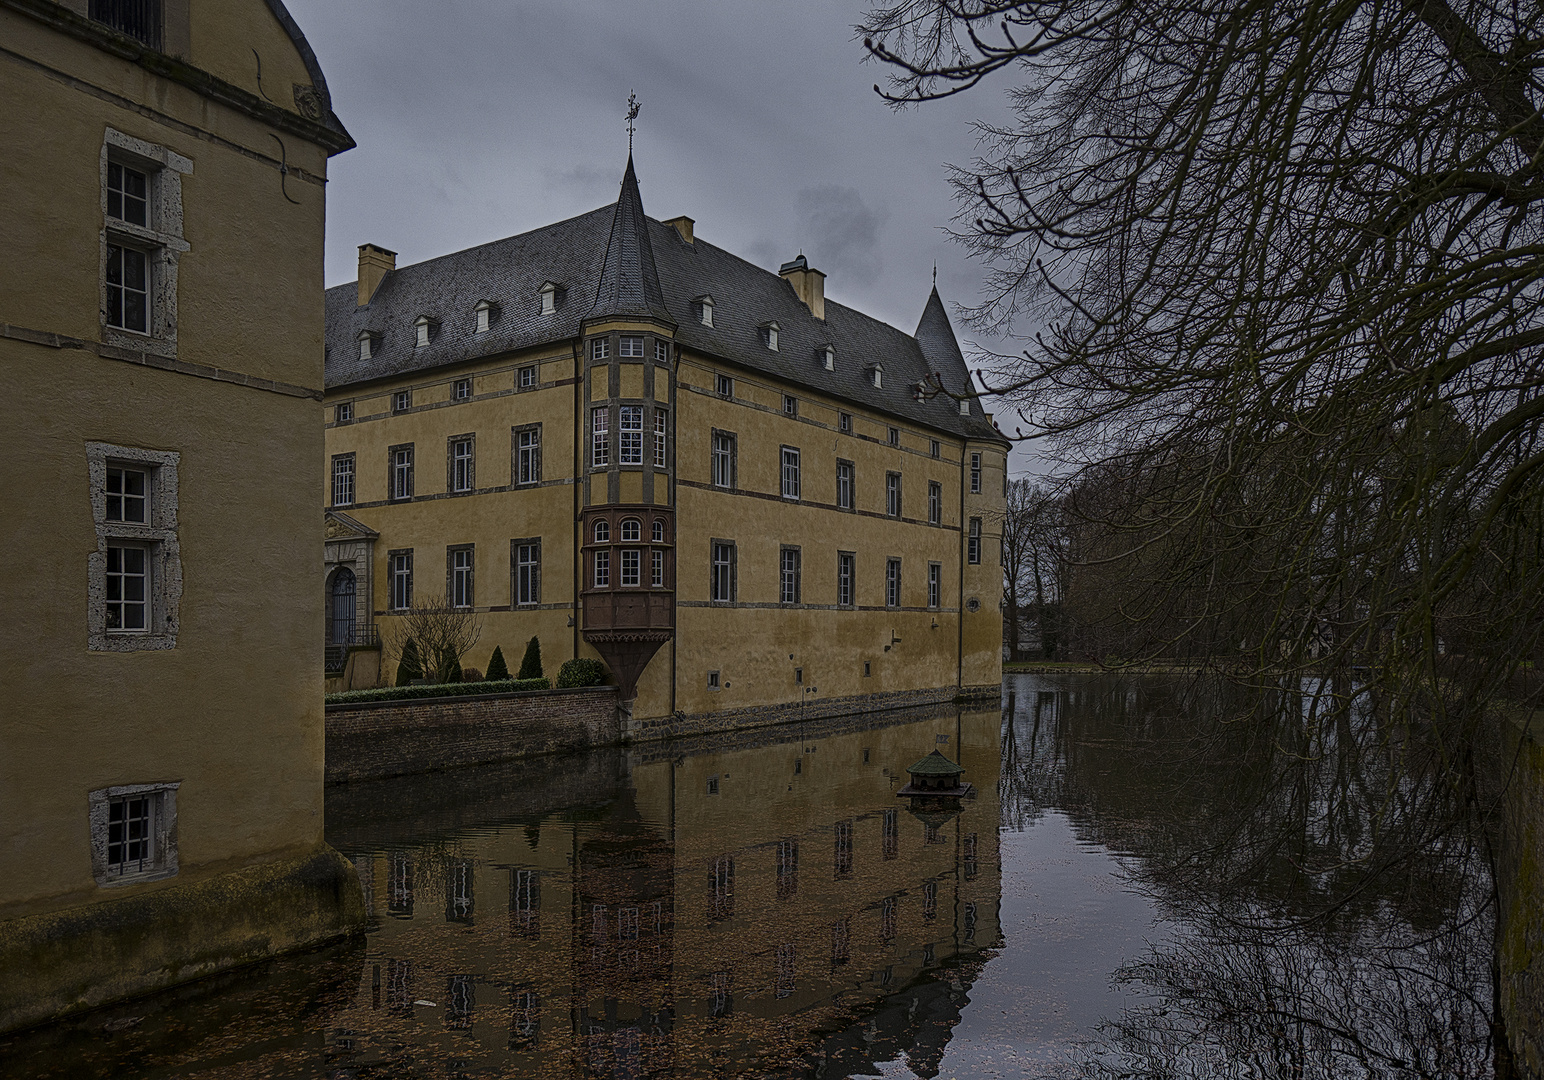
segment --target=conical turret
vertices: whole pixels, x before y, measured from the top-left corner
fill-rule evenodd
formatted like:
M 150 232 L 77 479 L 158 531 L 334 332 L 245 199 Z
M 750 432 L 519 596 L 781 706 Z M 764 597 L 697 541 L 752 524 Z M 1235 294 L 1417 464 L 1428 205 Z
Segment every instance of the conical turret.
M 629 156 L 613 218 L 595 301 L 588 315 L 590 319 L 617 316 L 648 317 L 670 322 L 664 303 L 633 162 Z

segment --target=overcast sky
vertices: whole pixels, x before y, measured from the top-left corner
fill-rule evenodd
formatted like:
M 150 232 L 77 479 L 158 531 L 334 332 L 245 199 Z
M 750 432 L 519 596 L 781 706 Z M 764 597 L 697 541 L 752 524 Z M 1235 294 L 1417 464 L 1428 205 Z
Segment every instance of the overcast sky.
M 321 62 L 337 114 L 360 145 L 330 162 L 326 279 L 329 286 L 356 279 L 357 246 L 368 241 L 396 251 L 401 266 L 524 231 L 614 202 L 627 155 L 626 108 L 630 91 L 641 101 L 634 152 L 645 210 L 657 220 L 688 214 L 702 238 L 772 270 L 801 251 L 827 276 L 826 295 L 911 332 L 921 315 L 936 260 L 940 293 L 949 304 L 975 302 L 982 274 L 944 233 L 955 211 L 945 165 L 970 163 L 977 146 L 972 120 L 1002 118 L 1004 83 L 903 113 L 888 109 L 871 88 L 885 76 L 853 35 L 864 4 L 823 0 L 717 0 L 707 3 L 583 0 L 547 4 L 512 0 L 286 0 Z M 953 317 L 969 359 L 972 334 Z

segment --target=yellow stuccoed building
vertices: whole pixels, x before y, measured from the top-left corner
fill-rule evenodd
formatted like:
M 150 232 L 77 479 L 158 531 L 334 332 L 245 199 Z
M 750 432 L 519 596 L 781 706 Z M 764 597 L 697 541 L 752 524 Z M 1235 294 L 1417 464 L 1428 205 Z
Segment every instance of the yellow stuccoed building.
M 530 636 L 539 637 L 548 676 L 571 656 L 603 658 L 630 704 L 623 735 L 631 740 L 998 691 L 1001 679 L 1000 540 L 1008 443 L 982 411 L 936 288 L 912 335 L 824 298 L 824 276 L 800 256 L 772 274 L 702 240 L 686 216 L 660 223 L 645 216 L 631 159 L 616 204 L 527 233 L 400 269 L 389 249 L 362 245 L 358 282 L 327 291 L 327 634 L 339 689 L 393 676 L 391 655 L 382 668 L 373 644 L 400 612 L 424 600 L 470 609 L 482 621 L 482 641 L 464 663 L 482 668 L 498 644 L 514 669 Z
M 323 842 L 322 662 L 314 643 L 323 617 L 313 519 L 322 447 L 316 420 L 323 370 L 322 254 L 327 157 L 354 145 L 334 115 L 316 58 L 280 0 L 0 1 L 0 138 L 6 147 L 4 229 L 10 269 L 0 280 L 0 445 L 5 449 L 7 569 L 0 579 L 0 862 L 0 1031 L 342 935 L 362 918 L 352 869 Z

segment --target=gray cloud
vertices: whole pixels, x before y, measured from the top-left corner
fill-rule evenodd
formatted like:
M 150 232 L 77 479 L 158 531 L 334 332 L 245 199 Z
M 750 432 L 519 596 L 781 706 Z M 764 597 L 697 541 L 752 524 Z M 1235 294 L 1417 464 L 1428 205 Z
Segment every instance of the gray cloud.
M 798 213 L 801 237 L 806 255 L 829 276 L 859 286 L 871 286 L 883 273 L 883 264 L 879 253 L 880 229 L 888 213 L 869 209 L 857 188 L 832 185 L 803 188 L 798 194 Z

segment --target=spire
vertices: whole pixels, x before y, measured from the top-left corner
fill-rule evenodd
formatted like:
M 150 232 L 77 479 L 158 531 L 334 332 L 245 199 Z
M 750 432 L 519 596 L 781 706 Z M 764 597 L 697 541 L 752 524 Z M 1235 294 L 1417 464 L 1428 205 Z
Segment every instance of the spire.
M 930 369 L 944 375 L 948 383 L 956 377 L 963 376 L 968 383 L 968 371 L 942 300 L 935 284 L 931 292 L 914 335 Z
M 590 318 L 613 316 L 647 316 L 670 322 L 664 303 L 633 162 L 630 154 L 615 209 L 595 301 L 589 313 Z

